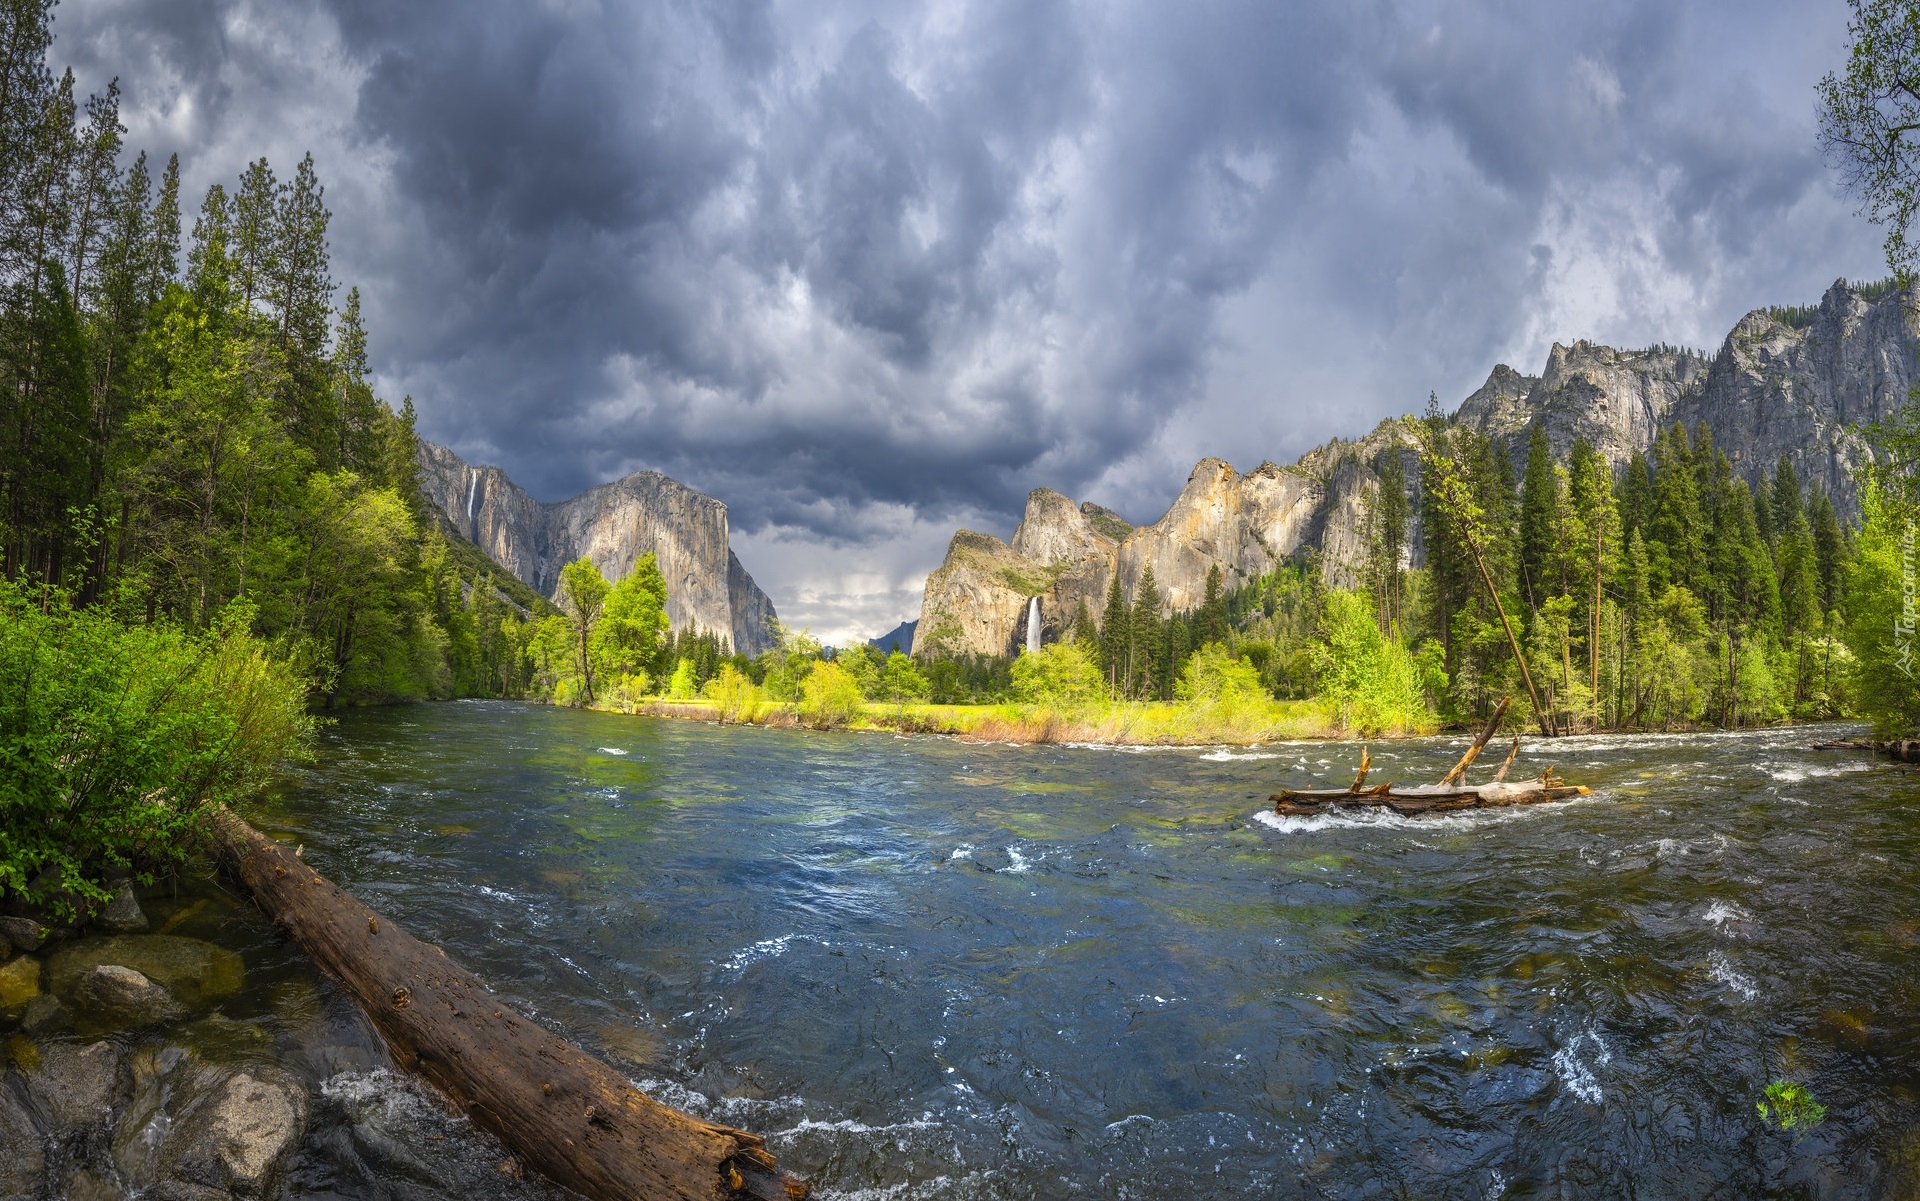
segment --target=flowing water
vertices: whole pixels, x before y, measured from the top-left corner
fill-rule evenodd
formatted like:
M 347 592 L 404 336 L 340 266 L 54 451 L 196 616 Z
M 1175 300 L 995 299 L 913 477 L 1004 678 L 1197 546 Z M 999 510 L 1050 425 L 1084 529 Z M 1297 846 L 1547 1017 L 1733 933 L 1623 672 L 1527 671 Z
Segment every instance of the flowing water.
M 308 862 L 475 970 L 538 1019 L 604 1055 L 662 1100 L 764 1133 L 784 1166 L 810 1176 L 824 1198 L 1599 1197 L 1906 1196 L 1920 1179 L 1920 776 L 1857 754 L 1806 750 L 1816 731 L 1565 739 L 1524 749 L 1515 776 L 1547 766 L 1598 791 L 1574 803 L 1428 819 L 1276 819 L 1264 799 L 1276 786 L 1347 781 L 1358 747 L 1320 742 L 1225 750 L 983 746 L 936 738 L 731 728 L 484 701 L 351 713 L 324 734 L 320 762 L 260 815 L 263 825 L 305 843 Z M 1766 1128 L 1755 1109 L 1764 1086 L 1780 1077 L 1806 1084 L 1826 1107 L 1825 1123 L 1798 1137 Z M 1437 779 L 1463 738 L 1376 745 L 1374 779 Z M 385 1195 L 320 1172 L 339 1196 Z M 378 1094 L 364 1071 L 333 1087 Z

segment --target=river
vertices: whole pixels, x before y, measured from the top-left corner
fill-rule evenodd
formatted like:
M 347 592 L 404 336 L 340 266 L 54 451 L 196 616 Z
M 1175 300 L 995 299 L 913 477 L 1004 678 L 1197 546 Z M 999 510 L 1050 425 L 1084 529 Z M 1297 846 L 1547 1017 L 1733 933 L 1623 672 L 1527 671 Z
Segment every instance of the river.
M 1901 767 L 1806 748 L 1813 730 L 1565 739 L 1524 749 L 1515 776 L 1547 766 L 1598 791 L 1574 803 L 1428 819 L 1276 819 L 1264 799 L 1275 786 L 1347 781 L 1358 747 L 1320 742 L 1218 750 L 973 745 L 939 738 L 735 728 L 486 701 L 348 713 L 324 733 L 318 762 L 265 807 L 261 824 L 305 843 L 307 861 L 473 969 L 540 1020 L 609 1058 L 660 1099 L 767 1135 L 783 1166 L 809 1176 L 828 1199 L 1597 1196 L 1873 1197 L 1920 1185 L 1920 780 Z M 1825 1124 L 1797 1137 L 1765 1128 L 1754 1107 L 1768 1080 L 1803 1082 L 1828 1109 Z M 1374 779 L 1437 779 L 1465 741 L 1457 737 L 1375 745 Z

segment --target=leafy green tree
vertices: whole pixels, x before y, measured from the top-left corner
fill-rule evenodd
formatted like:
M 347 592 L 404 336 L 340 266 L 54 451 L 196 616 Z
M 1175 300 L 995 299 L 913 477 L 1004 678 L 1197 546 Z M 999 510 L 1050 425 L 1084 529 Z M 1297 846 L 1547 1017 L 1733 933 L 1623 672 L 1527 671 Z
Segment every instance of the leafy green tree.
M 1267 696 L 1257 670 L 1250 661 L 1232 656 L 1223 644 L 1211 641 L 1199 648 L 1188 660 L 1175 691 L 1176 698 L 1185 703 L 1216 709 L 1237 710 L 1266 700 Z
M 887 657 L 880 681 L 880 693 L 888 700 L 896 704 L 925 700 L 930 694 L 930 683 L 911 657 L 899 651 L 894 651 Z M 1085 644 L 1074 643 L 1084 649 Z
M 1920 204 L 1920 5 L 1911 0 L 1851 0 L 1849 57 L 1843 73 L 1826 75 L 1819 84 L 1819 140 L 1828 157 L 1839 165 L 1846 188 L 1863 203 L 1866 216 L 1885 229 L 1885 258 L 1903 282 L 1912 278 L 1916 252 L 1908 233 Z
M 603 575 L 587 556 L 582 557 L 562 567 L 560 592 L 561 604 L 569 619 L 575 658 L 574 669 L 581 680 L 583 699 L 590 704 L 594 699 L 594 658 L 591 651 L 594 632 L 611 589 Z
M 653 551 L 641 554 L 632 569 L 608 590 L 598 620 L 594 623 L 589 649 L 596 673 L 603 678 L 642 676 L 653 662 L 668 626 L 666 585 Z
M 1354 593 L 1342 590 L 1327 594 L 1318 644 L 1315 649 L 1323 698 L 1332 704 L 1340 725 L 1356 733 L 1412 732 L 1427 718 L 1419 681 L 1411 655 L 1399 641 L 1382 634 L 1369 605 Z

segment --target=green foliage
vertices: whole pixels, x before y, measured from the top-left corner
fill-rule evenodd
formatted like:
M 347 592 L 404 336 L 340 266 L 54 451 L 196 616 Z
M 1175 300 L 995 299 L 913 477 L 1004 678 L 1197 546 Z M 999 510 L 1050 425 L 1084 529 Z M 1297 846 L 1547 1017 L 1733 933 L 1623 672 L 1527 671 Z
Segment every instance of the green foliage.
M 817 729 L 826 729 L 849 724 L 861 713 L 863 702 L 860 686 L 853 676 L 833 661 L 815 660 L 801 681 L 797 713 L 803 721 Z
M 9 893 L 71 913 L 72 900 L 104 902 L 108 872 L 131 870 L 145 882 L 192 851 L 207 806 L 243 801 L 266 782 L 281 762 L 307 748 L 313 726 L 305 711 L 306 682 L 247 631 L 252 615 L 244 603 L 228 607 L 204 632 L 190 633 L 173 624 L 124 625 L 99 608 L 75 609 L 57 589 L 37 592 L 0 580 L 0 883 Z
M 1021 702 L 1063 708 L 1073 708 L 1092 704 L 1104 698 L 1107 685 L 1092 654 L 1080 644 L 1068 642 L 1044 646 L 1038 651 L 1023 651 L 1011 664 L 1012 694 Z
M 688 700 L 696 696 L 701 685 L 696 677 L 695 666 L 690 659 L 682 658 L 676 663 L 667 691 L 669 697 L 676 700 Z
M 655 662 L 668 622 L 666 611 L 666 586 L 653 551 L 640 555 L 633 569 L 607 591 L 589 640 L 589 652 L 596 673 L 612 676 L 644 676 Z M 566 593 L 571 598 L 571 586 Z
M 1211 709 L 1235 710 L 1266 702 L 1268 695 L 1252 662 L 1232 656 L 1223 643 L 1206 643 L 1188 659 L 1176 688 L 1176 698 L 1183 702 Z
M 1870 480 L 1863 496 L 1864 523 L 1856 539 L 1852 563 L 1846 579 L 1847 624 L 1843 635 L 1854 661 L 1852 686 L 1861 710 L 1883 737 L 1907 737 L 1920 727 L 1920 639 L 1915 612 L 1920 609 L 1920 598 L 1910 591 L 1920 566 L 1913 549 L 1915 533 L 1910 509 L 1884 494 L 1877 482 Z
M 1849 59 L 1841 75 L 1829 74 L 1820 81 L 1819 139 L 1829 158 L 1839 165 L 1846 188 L 1862 202 L 1865 215 L 1887 230 L 1884 249 L 1888 265 L 1902 282 L 1912 278 L 1916 253 L 1907 236 L 1920 205 L 1920 32 L 1920 5 L 1913 0 L 1851 0 Z
M 1413 732 L 1428 718 L 1413 657 L 1399 641 L 1382 633 L 1366 599 L 1357 593 L 1341 590 L 1328 593 L 1315 654 L 1322 696 L 1334 705 L 1340 725 L 1356 733 Z
M 1779 1130 L 1795 1134 L 1801 1134 L 1823 1123 L 1826 1115 L 1826 1107 L 1815 1100 L 1811 1091 L 1803 1085 L 1785 1080 L 1776 1080 L 1766 1086 L 1762 1099 L 1756 1103 L 1758 1114 L 1763 1122 Z
M 701 692 L 714 706 L 722 723 L 741 723 L 752 722 L 760 716 L 765 699 L 762 691 L 747 675 L 730 662 L 721 665 L 717 674 L 705 684 Z
M 911 657 L 901 651 L 893 651 L 888 656 L 880 677 L 879 697 L 896 704 L 926 700 L 932 691 L 930 682 Z

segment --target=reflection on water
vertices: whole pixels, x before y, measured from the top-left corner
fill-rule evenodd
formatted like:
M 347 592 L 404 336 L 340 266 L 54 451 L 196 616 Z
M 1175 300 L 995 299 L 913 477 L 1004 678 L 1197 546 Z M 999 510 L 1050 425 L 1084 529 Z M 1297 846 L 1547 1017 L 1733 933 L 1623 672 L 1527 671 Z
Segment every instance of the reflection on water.
M 734 728 L 466 701 L 347 715 L 326 735 L 321 762 L 262 819 L 303 842 L 314 865 L 461 960 L 541 1020 L 606 1055 L 662 1100 L 767 1134 L 783 1165 L 813 1177 L 825 1196 L 873 1198 L 1380 1196 L 1880 1196 L 1920 1184 L 1920 811 L 1920 786 L 1903 768 L 1807 749 L 1807 729 L 1725 735 L 1573 738 L 1523 749 L 1516 777 L 1548 766 L 1599 791 L 1578 803 L 1410 820 L 1388 814 L 1277 819 L 1263 800 L 1277 786 L 1347 781 L 1358 748 L 1314 743 L 1144 751 L 970 745 L 938 739 Z M 1770 1078 L 1803 1081 L 1828 1108 L 1827 1124 L 1796 1140 L 1761 1127 L 1754 1103 Z M 1464 741 L 1442 738 L 1380 748 L 1375 779 L 1437 779 Z

